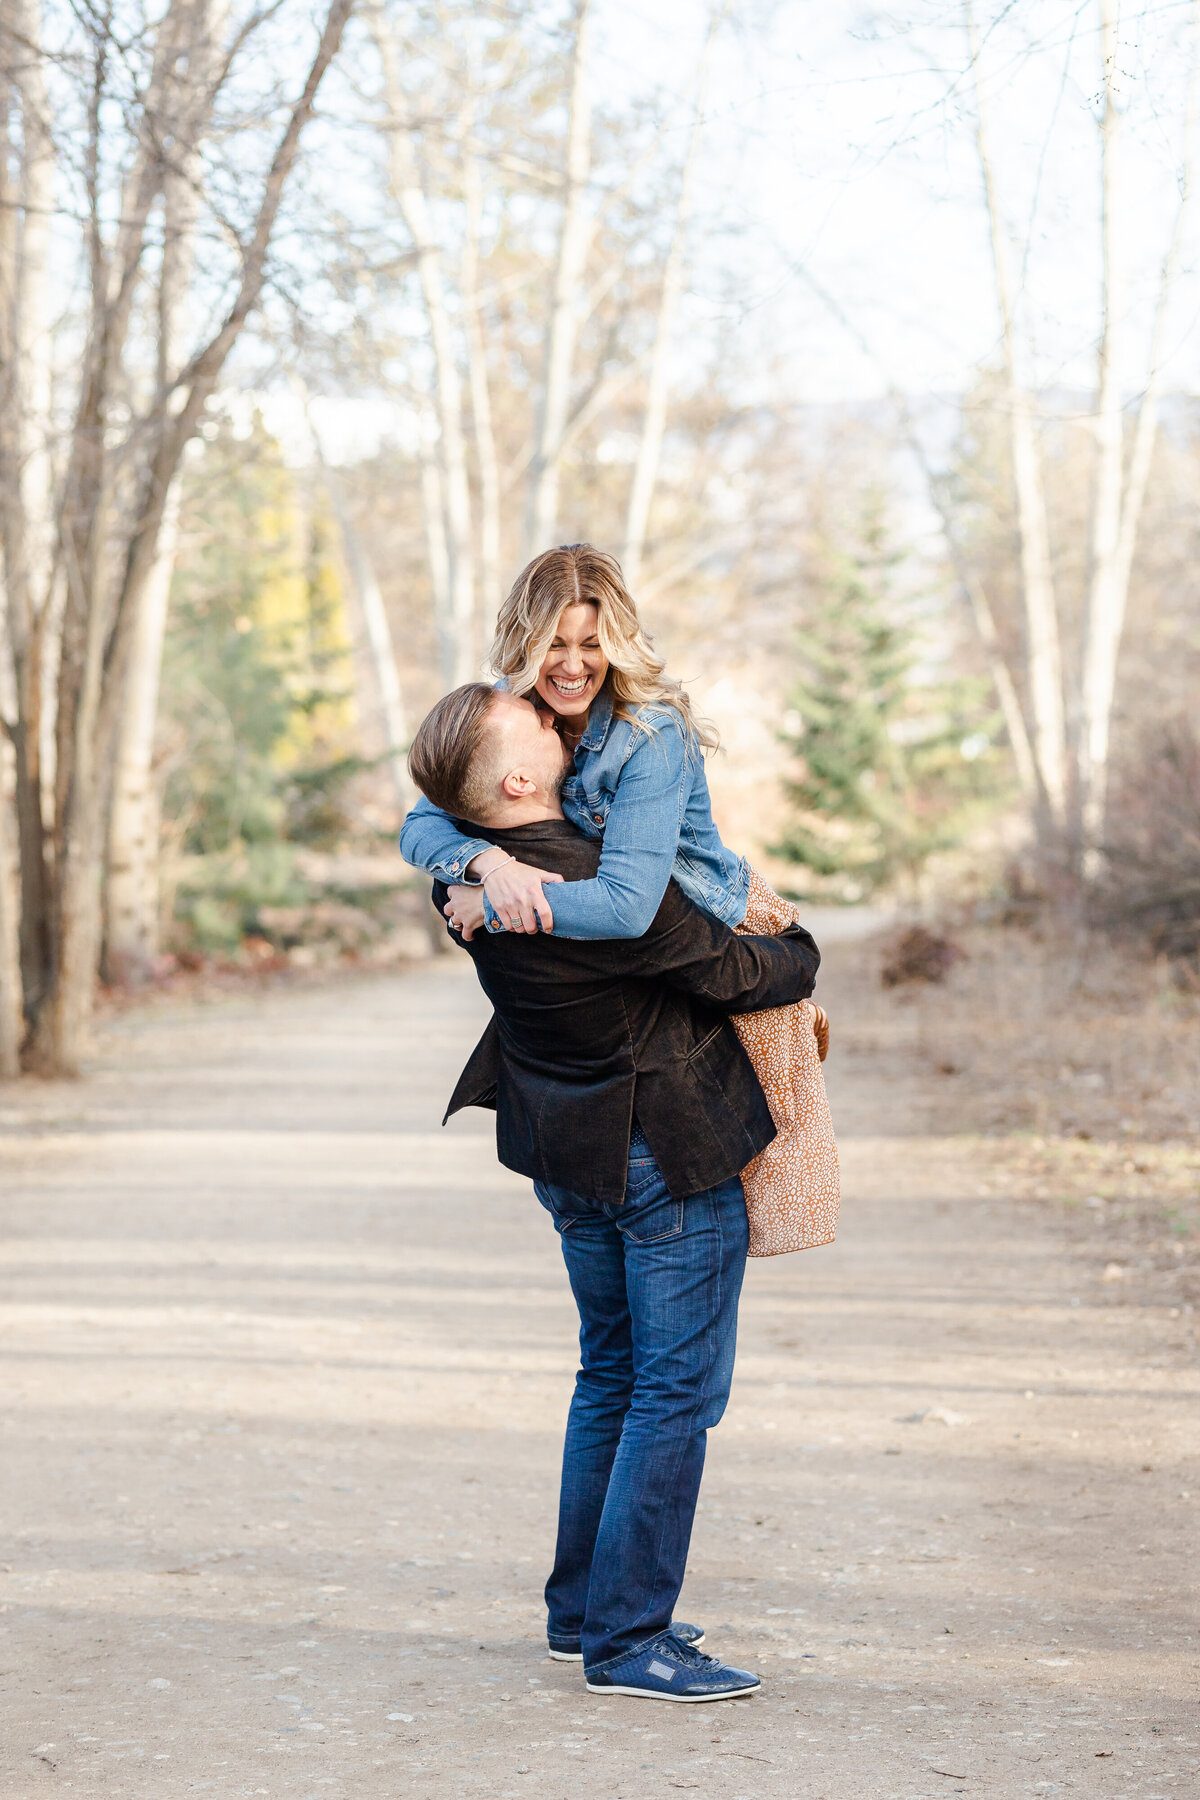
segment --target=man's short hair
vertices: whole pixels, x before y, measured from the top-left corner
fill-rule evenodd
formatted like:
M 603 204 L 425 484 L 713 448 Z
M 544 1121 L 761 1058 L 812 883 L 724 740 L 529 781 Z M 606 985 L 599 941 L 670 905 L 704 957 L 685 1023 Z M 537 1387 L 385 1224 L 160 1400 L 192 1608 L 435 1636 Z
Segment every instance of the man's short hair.
M 443 696 L 425 717 L 417 731 L 408 755 L 408 768 L 415 785 L 436 805 L 453 817 L 484 824 L 496 805 L 502 773 L 497 752 L 485 745 L 487 716 L 497 691 L 487 683 L 475 682 L 460 686 Z

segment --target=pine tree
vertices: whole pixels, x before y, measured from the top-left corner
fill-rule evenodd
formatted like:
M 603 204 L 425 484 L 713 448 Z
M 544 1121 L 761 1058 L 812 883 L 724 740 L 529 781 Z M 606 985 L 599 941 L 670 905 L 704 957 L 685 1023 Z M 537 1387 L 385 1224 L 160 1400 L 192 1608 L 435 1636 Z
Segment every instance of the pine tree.
M 796 759 L 797 773 L 784 784 L 795 813 L 776 853 L 809 871 L 797 895 L 811 901 L 855 902 L 889 886 L 915 887 L 928 858 L 959 843 L 981 802 L 994 793 L 996 778 L 988 751 L 995 723 L 987 716 L 978 684 L 969 681 L 923 679 L 921 635 L 893 590 L 899 558 L 889 549 L 878 506 L 869 506 L 855 551 L 819 551 L 814 605 L 798 646 L 799 670 L 790 695 L 782 740 Z

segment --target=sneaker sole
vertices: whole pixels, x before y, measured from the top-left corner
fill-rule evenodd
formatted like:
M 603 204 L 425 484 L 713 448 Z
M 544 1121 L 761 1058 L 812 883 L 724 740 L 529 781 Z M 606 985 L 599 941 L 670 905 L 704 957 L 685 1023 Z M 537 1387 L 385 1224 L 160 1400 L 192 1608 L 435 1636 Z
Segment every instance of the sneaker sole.
M 564 1662 L 582 1663 L 583 1659 L 582 1652 L 565 1652 L 551 1648 L 547 1650 L 549 1659 Z M 702 1633 L 699 1637 L 691 1640 L 691 1648 L 698 1648 L 705 1640 L 705 1634 Z
M 613 1685 L 594 1685 L 588 1681 L 588 1691 L 599 1694 L 625 1695 L 675 1703 L 711 1703 L 740 1697 L 757 1691 L 761 1683 L 730 1689 L 723 1692 L 693 1695 L 672 1693 L 668 1691 L 659 1692 L 636 1687 Z

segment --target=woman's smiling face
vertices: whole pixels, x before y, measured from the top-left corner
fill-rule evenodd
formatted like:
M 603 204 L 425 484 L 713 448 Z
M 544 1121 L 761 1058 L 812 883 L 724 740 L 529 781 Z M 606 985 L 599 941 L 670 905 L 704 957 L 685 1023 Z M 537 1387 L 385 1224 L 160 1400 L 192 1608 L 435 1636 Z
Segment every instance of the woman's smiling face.
M 597 638 L 598 607 L 592 602 L 577 602 L 567 606 L 560 615 L 552 644 L 541 666 L 535 686 L 536 693 L 559 717 L 576 720 L 585 717 L 607 676 L 609 665 Z

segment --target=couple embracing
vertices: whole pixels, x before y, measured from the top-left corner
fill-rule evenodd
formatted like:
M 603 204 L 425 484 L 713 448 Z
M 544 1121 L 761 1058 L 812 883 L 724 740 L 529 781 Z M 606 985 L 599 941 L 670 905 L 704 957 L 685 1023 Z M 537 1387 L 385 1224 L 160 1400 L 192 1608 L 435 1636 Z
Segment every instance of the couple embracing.
M 829 1240 L 836 1217 L 836 1165 L 827 1154 L 813 1183 L 812 1113 L 801 1072 L 825 1020 L 809 1000 L 820 954 L 791 909 L 721 840 L 712 818 L 702 754 L 716 739 L 655 653 L 613 559 L 585 543 L 544 552 L 519 577 L 500 612 L 491 658 L 499 684 L 470 683 L 444 696 L 420 725 L 409 756 L 411 774 L 424 797 L 406 818 L 400 843 L 408 860 L 435 876 L 435 899 L 470 956 L 495 1014 L 455 1088 L 446 1116 L 470 1104 L 496 1109 L 499 1160 L 529 1177 L 556 1227 L 580 1318 L 580 1365 L 567 1423 L 555 1561 L 546 1589 L 550 1656 L 583 1663 L 589 1690 L 680 1702 L 729 1699 L 756 1689 L 759 1678 L 700 1651 L 703 1629 L 676 1619 L 709 1428 L 723 1416 L 733 1370 L 737 1309 L 747 1255 Z

